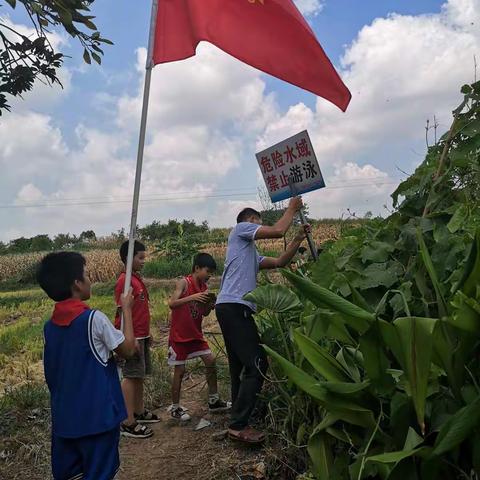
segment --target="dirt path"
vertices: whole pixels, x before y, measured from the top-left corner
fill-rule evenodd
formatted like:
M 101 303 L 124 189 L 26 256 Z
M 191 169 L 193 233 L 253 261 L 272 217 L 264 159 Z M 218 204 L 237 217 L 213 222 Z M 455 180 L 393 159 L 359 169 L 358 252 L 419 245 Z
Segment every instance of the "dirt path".
M 203 395 L 197 391 L 200 387 L 189 391 L 181 403 L 189 409 L 192 420 L 183 425 L 172 419 L 163 407 L 156 412 L 162 416 L 162 421 L 152 426 L 155 433 L 153 437 L 146 440 L 122 439 L 120 449 L 122 464 L 117 480 L 215 480 L 264 478 L 262 473 L 263 465 L 263 456 L 260 450 L 251 450 L 236 446 L 226 439 L 217 440 L 212 437 L 216 434 L 221 434 L 227 427 L 228 415 L 210 415 L 205 404 L 199 400 Z M 211 422 L 210 426 L 198 431 L 194 430 L 202 417 Z
M 224 437 L 219 439 L 213 437 L 221 435 L 227 430 L 229 414 L 215 415 L 209 414 L 206 399 L 206 383 L 202 374 L 186 375 L 183 383 L 181 404 L 188 409 L 192 419 L 184 424 L 172 419 L 164 406 L 155 412 L 163 419 L 160 423 L 151 425 L 155 436 L 145 440 L 122 438 L 120 446 L 122 465 L 117 480 L 237 480 L 263 479 L 264 457 L 262 450 L 250 449 L 234 444 Z M 159 342 L 155 345 L 165 348 L 168 335 L 168 325 L 161 325 L 158 334 Z M 219 331 L 215 318 L 211 316 L 204 320 L 204 331 L 209 332 Z M 209 426 L 197 431 L 194 429 L 202 418 L 211 422 Z M 212 342 L 212 337 L 207 334 L 207 338 Z

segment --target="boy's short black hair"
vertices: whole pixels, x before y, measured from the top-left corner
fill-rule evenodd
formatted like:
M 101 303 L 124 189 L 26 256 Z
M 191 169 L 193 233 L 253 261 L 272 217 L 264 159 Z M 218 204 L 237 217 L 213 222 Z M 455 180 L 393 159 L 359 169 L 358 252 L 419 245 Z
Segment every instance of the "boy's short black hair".
M 252 208 L 248 207 L 246 208 L 245 208 L 238 214 L 237 219 L 237 223 L 240 223 L 245 221 L 252 216 L 256 216 L 261 219 L 261 213 L 256 210 Z
M 301 254 L 305 253 L 307 250 L 307 248 L 302 246 L 300 248 L 299 246 L 298 252 Z
M 46 255 L 41 261 L 37 270 L 36 279 L 40 286 L 47 294 L 50 298 L 57 302 L 72 298 L 72 286 L 76 280 L 84 281 L 84 268 L 86 264 L 86 260 L 80 253 L 74 252 L 56 252 Z
M 128 240 L 123 243 L 122 244 L 119 251 L 121 260 L 125 265 L 127 260 L 128 250 L 129 241 Z M 138 254 L 140 252 L 146 251 L 145 245 L 136 239 L 134 242 L 134 256 Z
M 214 271 L 218 268 L 214 259 L 210 254 L 206 253 L 200 253 L 196 255 L 195 256 L 193 261 L 192 272 L 196 271 L 195 270 L 195 267 L 203 268 L 207 267 L 211 270 Z

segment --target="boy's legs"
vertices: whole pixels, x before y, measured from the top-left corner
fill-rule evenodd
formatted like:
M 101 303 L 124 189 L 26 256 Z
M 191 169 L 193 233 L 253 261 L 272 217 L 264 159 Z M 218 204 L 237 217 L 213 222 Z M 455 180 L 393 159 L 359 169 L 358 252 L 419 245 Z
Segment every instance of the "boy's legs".
M 88 480 L 112 480 L 120 467 L 119 451 L 118 451 L 120 431 L 119 426 L 109 431 L 101 434 L 71 439 L 52 436 L 52 472 L 55 480 L 73 480 L 77 479 Z
M 210 353 L 201 357 L 203 362 L 205 366 L 206 374 L 206 378 L 208 386 L 209 396 L 218 395 L 217 373 L 216 370 L 216 361 L 214 355 Z
M 118 450 L 119 443 L 120 429 L 117 427 L 112 430 L 101 434 L 79 439 L 79 447 L 82 453 L 83 465 L 83 474 L 82 480 L 112 480 L 120 467 L 119 448 Z
M 56 480 L 66 480 L 78 477 L 83 474 L 84 467 L 83 465 L 81 453 L 77 444 L 76 439 L 63 438 L 52 435 L 51 450 L 51 461 L 53 478 Z
M 152 414 L 150 415 L 155 418 L 151 419 L 146 422 L 142 419 L 145 411 L 143 396 L 144 379 L 146 374 L 149 373 L 150 366 L 147 361 L 146 340 L 142 338 L 139 342 L 139 349 L 133 357 L 126 360 L 122 370 L 123 376 L 122 385 L 122 390 L 124 397 L 127 410 L 128 418 L 122 425 L 122 434 L 130 437 L 147 438 L 153 434 L 152 430 L 142 425 L 141 428 L 137 424 L 138 422 L 145 423 L 154 423 L 158 421 L 157 417 Z
M 122 390 L 124 397 L 127 410 L 128 418 L 124 423 L 128 425 L 132 425 L 136 422 L 135 415 L 144 411 L 143 406 L 143 378 L 124 378 L 122 381 Z
M 178 406 L 180 402 L 180 398 L 181 386 L 182 382 L 185 372 L 185 364 L 180 365 L 174 365 L 174 372 L 172 384 L 172 403 L 174 406 Z

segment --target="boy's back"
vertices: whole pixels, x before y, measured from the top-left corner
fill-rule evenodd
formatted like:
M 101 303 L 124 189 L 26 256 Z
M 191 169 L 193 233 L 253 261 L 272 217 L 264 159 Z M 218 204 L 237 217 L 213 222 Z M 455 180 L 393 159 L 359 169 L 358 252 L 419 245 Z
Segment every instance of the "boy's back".
M 44 330 L 45 345 L 44 350 L 44 366 L 46 380 L 51 394 L 52 416 L 52 430 L 55 435 L 67 438 L 76 438 L 107 431 L 117 426 L 126 416 L 126 412 L 115 363 L 110 353 L 123 341 L 123 335 L 117 335 L 105 325 L 109 320 L 103 313 L 94 310 L 86 309 L 64 327 L 55 322 L 55 316 L 46 323 Z
M 87 480 L 112 480 L 118 470 L 120 463 L 118 448 L 121 422 L 127 415 L 112 351 L 125 358 L 133 355 L 135 348 L 131 316 L 132 297 L 130 292 L 122 297 L 122 305 L 125 317 L 125 333 L 116 330 L 105 315 L 90 308 L 85 302 L 91 296 L 91 283 L 85 271 L 86 259 L 76 252 L 55 252 L 45 256 L 40 263 L 37 273 L 37 280 L 41 287 L 56 304 L 51 318 L 44 326 L 44 370 L 51 397 L 52 434 L 51 461 L 54 480 L 80 479 Z

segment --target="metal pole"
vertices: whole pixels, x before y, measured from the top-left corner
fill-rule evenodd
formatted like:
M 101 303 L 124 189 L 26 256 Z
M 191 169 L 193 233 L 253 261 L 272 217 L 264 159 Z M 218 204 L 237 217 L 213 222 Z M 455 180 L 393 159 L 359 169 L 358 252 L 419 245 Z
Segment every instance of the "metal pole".
M 308 244 L 311 252 L 312 258 L 316 261 L 318 257 L 317 251 L 311 232 L 307 232 L 307 238 Z M 289 185 L 292 196 L 297 196 L 295 185 L 292 177 L 289 177 Z M 299 210 L 299 215 L 302 225 L 306 225 L 307 222 L 303 208 Z
M 148 110 L 153 63 L 153 52 L 158 6 L 158 0 L 152 0 L 151 20 L 148 47 L 142 110 L 138 145 L 136 169 L 133 199 L 130 226 L 128 252 L 127 256 L 125 286 L 124 287 L 124 294 L 128 293 L 131 283 L 133 260 L 134 246 L 136 231 L 139 200 L 144 151 Z M 123 330 L 123 313 L 121 319 L 121 329 Z

